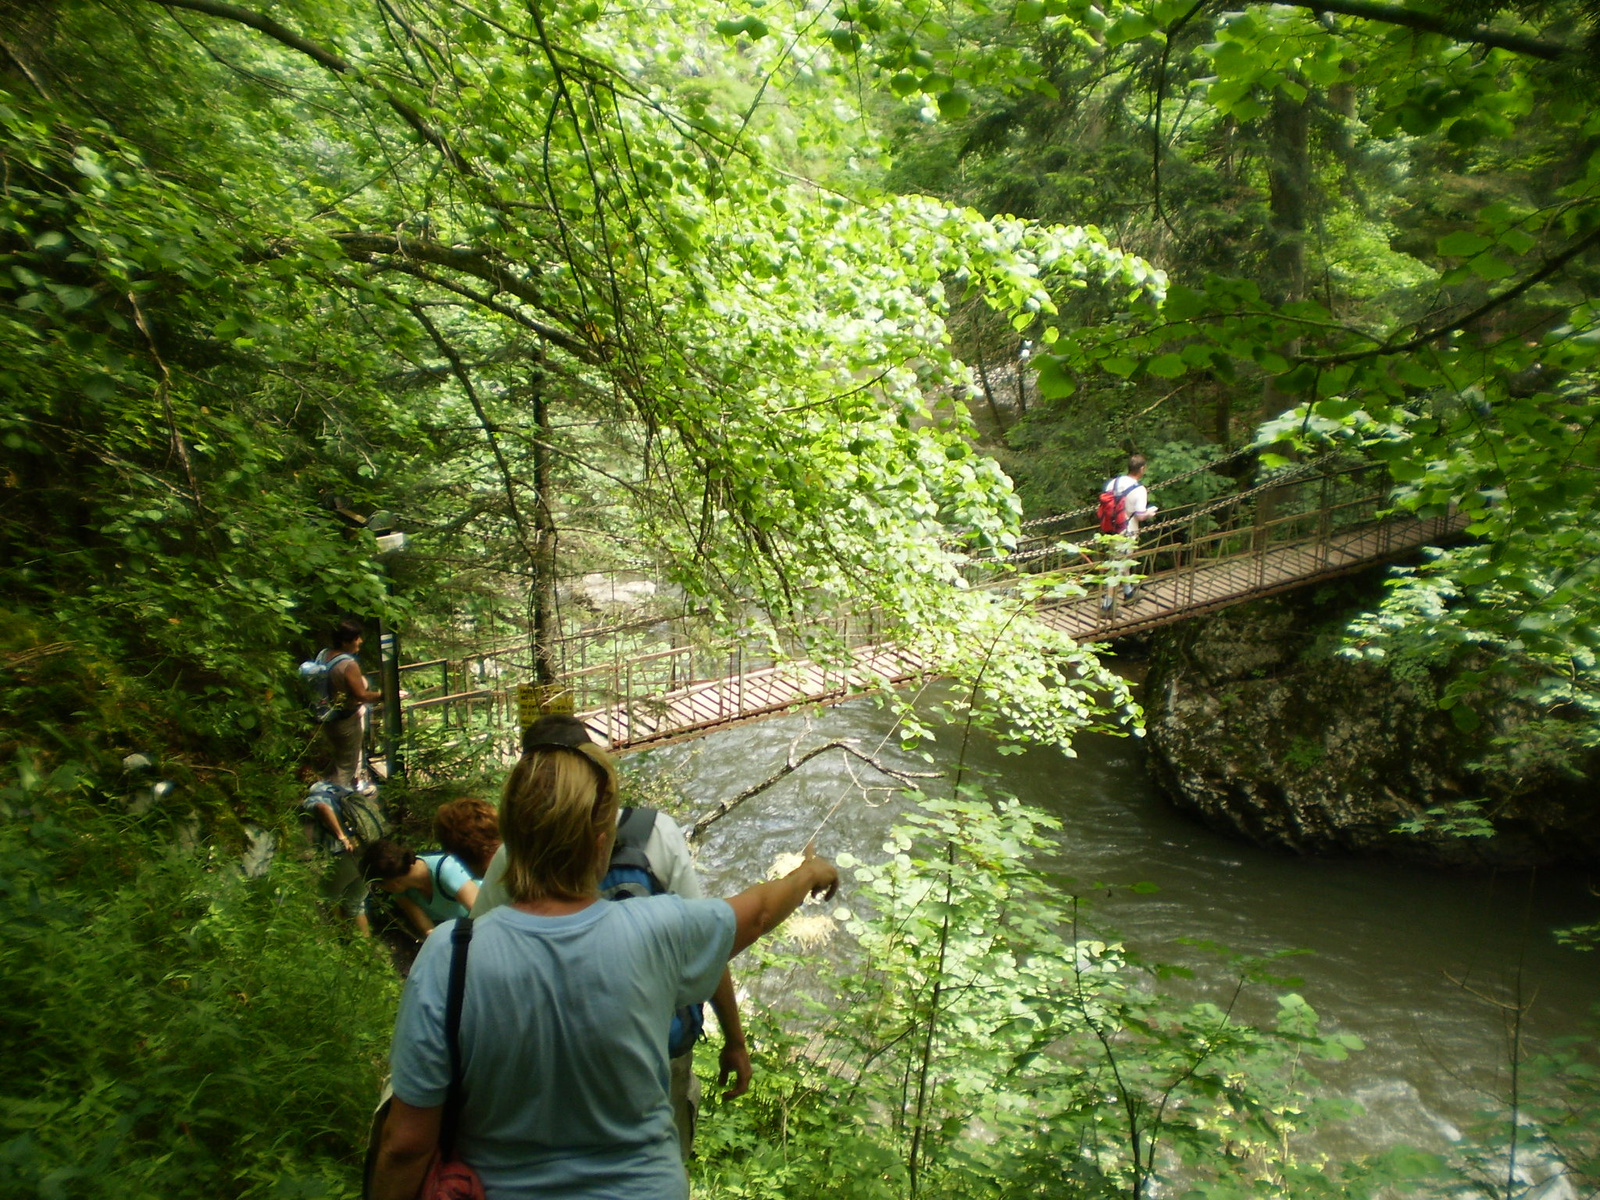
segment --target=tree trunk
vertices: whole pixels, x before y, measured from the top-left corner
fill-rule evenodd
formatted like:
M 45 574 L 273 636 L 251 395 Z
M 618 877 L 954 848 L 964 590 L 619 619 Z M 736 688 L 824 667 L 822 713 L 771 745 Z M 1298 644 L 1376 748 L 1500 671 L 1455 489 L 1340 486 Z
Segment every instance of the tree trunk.
M 556 554 L 557 532 L 553 516 L 548 446 L 550 435 L 544 398 L 544 372 L 536 369 L 531 381 L 532 413 L 536 432 L 533 446 L 535 551 L 532 572 L 531 604 L 532 610 L 532 645 L 535 682 L 541 685 L 554 683 L 557 673 L 555 646 L 560 631 L 556 595 Z
M 1268 299 L 1279 305 L 1297 302 L 1305 297 L 1306 273 L 1304 249 L 1310 203 L 1311 176 L 1308 97 L 1297 101 L 1277 91 L 1267 121 L 1267 158 L 1270 208 L 1267 255 Z M 1266 524 L 1273 520 L 1281 492 L 1276 489 L 1264 493 L 1257 502 L 1255 543 L 1259 549 L 1271 539 Z M 1268 419 L 1279 415 L 1294 406 L 1295 397 L 1282 392 L 1270 376 L 1263 385 L 1261 418 Z M 1287 358 L 1298 350 L 1297 340 L 1278 347 Z M 1282 455 L 1287 449 L 1280 445 L 1267 448 Z
M 1006 432 L 1006 426 L 1001 413 L 997 406 L 981 352 L 977 358 L 976 365 L 982 388 L 990 411 L 996 426 L 997 436 L 1003 439 Z
M 1267 156 L 1270 208 L 1267 257 L 1269 298 L 1279 304 L 1300 300 L 1305 296 L 1306 276 L 1304 249 L 1310 203 L 1311 169 L 1309 146 L 1309 98 L 1296 101 L 1277 91 L 1267 123 Z

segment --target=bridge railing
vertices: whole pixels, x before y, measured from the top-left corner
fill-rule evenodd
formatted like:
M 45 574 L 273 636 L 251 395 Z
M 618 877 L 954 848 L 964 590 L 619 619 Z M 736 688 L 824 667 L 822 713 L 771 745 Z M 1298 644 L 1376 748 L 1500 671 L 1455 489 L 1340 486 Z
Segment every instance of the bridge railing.
M 1042 532 L 1024 540 L 1004 558 L 974 558 L 966 568 L 968 580 L 978 586 L 1007 586 L 1018 571 L 1082 577 L 1087 586 L 1109 570 L 1129 570 L 1148 580 L 1179 578 L 1171 601 L 1175 608 L 1209 603 L 1200 590 L 1204 569 L 1226 560 L 1239 563 L 1265 588 L 1269 552 L 1296 545 L 1325 565 L 1337 531 L 1369 523 L 1389 505 L 1390 479 L 1372 464 L 1324 461 L 1299 464 L 1247 491 L 1165 508 L 1143 529 L 1130 553 L 1122 556 L 1085 511 L 1058 522 L 1033 522 Z M 816 615 L 814 619 L 778 633 L 776 643 L 710 637 L 704 625 L 691 619 L 652 619 L 563 634 L 552 647 L 564 700 L 577 712 L 614 711 L 621 731 L 655 724 L 666 709 L 666 696 L 688 692 L 696 726 L 713 726 L 751 715 L 754 678 L 782 661 L 826 659 L 819 649 L 856 651 L 882 643 L 886 633 L 881 613 Z M 492 745 L 512 754 L 517 726 L 517 683 L 534 677 L 526 644 L 456 659 L 407 664 L 402 669 L 411 698 L 405 705 L 407 741 L 430 740 L 447 748 Z M 813 667 L 812 683 L 824 693 L 845 691 L 849 668 Z M 1385 524 L 1373 527 L 1380 554 Z
M 776 641 L 707 638 L 704 627 L 693 622 L 649 622 L 652 629 L 672 640 L 667 645 L 631 652 L 628 640 L 615 636 L 617 629 L 632 631 L 633 626 L 607 627 L 555 640 L 553 656 L 561 666 L 554 684 L 561 706 L 579 713 L 618 709 L 625 729 L 652 724 L 664 710 L 663 697 L 686 690 L 697 691 L 692 702 L 698 724 L 713 725 L 737 719 L 751 708 L 748 683 L 786 661 L 827 658 L 873 646 L 882 641 L 884 626 L 881 610 L 832 616 L 819 614 L 808 621 L 777 631 Z M 407 759 L 415 759 L 419 750 L 447 761 L 490 746 L 503 753 L 514 752 L 518 713 L 518 686 L 535 675 L 526 644 L 452 660 L 438 659 L 402 665 L 402 685 L 410 694 L 403 707 Z M 820 678 L 825 689 L 842 692 L 848 687 L 849 666 L 812 667 L 812 680 Z
M 1198 569 L 1224 559 L 1253 559 L 1263 572 L 1268 551 L 1301 544 L 1325 555 L 1333 532 L 1370 521 L 1388 506 L 1390 482 L 1385 472 L 1370 464 L 1320 462 L 1300 467 L 1246 491 L 1187 504 L 1161 508 L 1156 518 L 1142 527 L 1133 548 L 1119 555 L 1117 543 L 1081 514 L 1057 529 L 1022 540 L 1010 555 L 976 559 L 968 566 L 967 579 L 977 586 L 1005 586 L 1017 571 L 1088 577 L 1117 567 L 1150 579 Z

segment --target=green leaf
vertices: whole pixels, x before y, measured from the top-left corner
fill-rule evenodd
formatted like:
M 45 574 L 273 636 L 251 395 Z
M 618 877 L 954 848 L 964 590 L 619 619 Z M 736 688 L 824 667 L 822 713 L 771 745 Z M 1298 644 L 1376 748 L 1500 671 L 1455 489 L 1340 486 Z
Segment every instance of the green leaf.
M 970 100 L 965 92 L 951 90 L 940 95 L 937 102 L 941 114 L 945 119 L 956 120 L 965 116 L 970 109 Z
M 1475 710 L 1464 704 L 1457 703 L 1451 710 L 1452 719 L 1457 729 L 1465 733 L 1475 732 L 1481 725 L 1481 719 Z
M 1316 403 L 1313 411 L 1318 415 L 1334 421 L 1342 421 L 1358 410 L 1361 405 L 1360 401 L 1341 397 L 1330 397 Z
M 1155 31 L 1156 27 L 1154 21 L 1141 12 L 1130 12 L 1120 18 L 1107 28 L 1104 35 L 1108 46 L 1114 47 L 1145 36 Z
M 1400 126 L 1410 136 L 1423 136 L 1432 132 L 1439 126 L 1441 119 L 1440 114 L 1434 109 L 1408 104 L 1401 107 L 1397 114 Z
M 1017 24 L 1035 24 L 1041 21 L 1045 14 L 1045 5 L 1044 0 L 1020 0 L 1014 11 L 1014 19 Z
M 1174 353 L 1159 355 L 1148 363 L 1146 368 L 1149 373 L 1158 377 L 1170 379 L 1179 377 L 1186 373 L 1187 367 L 1183 358 Z
M 895 95 L 905 97 L 920 91 L 921 86 L 917 76 L 908 72 L 901 72 L 893 77 L 890 81 L 890 86 Z
M 753 15 L 748 15 L 737 20 L 724 19 L 716 23 L 715 30 L 719 35 L 730 38 L 744 35 L 756 40 L 766 36 L 768 32 L 767 24 Z
M 1514 273 L 1514 268 L 1503 259 L 1496 255 L 1486 253 L 1479 255 L 1468 264 L 1475 275 L 1484 280 L 1491 281 L 1505 278 Z
M 1077 389 L 1076 383 L 1065 370 L 1063 359 L 1054 355 L 1038 355 L 1033 359 L 1036 369 L 1036 385 L 1041 397 L 1048 399 L 1063 399 L 1071 396 Z
M 1266 115 L 1270 110 L 1268 104 L 1252 95 L 1243 98 L 1232 106 L 1231 115 L 1241 122 L 1247 122 L 1257 120 Z
M 1435 246 L 1437 251 L 1441 256 L 1462 257 L 1474 255 L 1488 248 L 1492 243 L 1491 239 L 1469 230 L 1459 230 L 1439 239 Z
M 1182 284 L 1174 284 L 1170 286 L 1162 305 L 1162 316 L 1171 321 L 1185 321 L 1199 315 L 1207 310 L 1208 306 L 1204 294 Z
M 1534 246 L 1536 239 L 1524 230 L 1517 228 L 1512 228 L 1501 234 L 1499 238 L 1499 244 L 1514 254 L 1520 255 L 1525 253 Z

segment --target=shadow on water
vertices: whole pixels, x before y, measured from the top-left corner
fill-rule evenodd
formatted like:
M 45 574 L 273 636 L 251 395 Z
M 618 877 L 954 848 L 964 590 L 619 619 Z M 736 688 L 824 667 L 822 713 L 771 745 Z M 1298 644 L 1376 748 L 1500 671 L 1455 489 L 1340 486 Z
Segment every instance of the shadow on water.
M 1343 1064 L 1320 1064 L 1316 1071 L 1328 1087 L 1363 1104 L 1367 1115 L 1317 1140 L 1330 1154 L 1398 1141 L 1437 1146 L 1505 1087 L 1510 1044 L 1506 1014 L 1491 1001 L 1529 1003 L 1522 1034 L 1535 1042 L 1579 1031 L 1596 998 L 1594 957 L 1559 948 L 1550 930 L 1593 919 L 1599 906 L 1577 871 L 1464 872 L 1380 860 L 1303 858 L 1240 843 L 1188 820 L 1155 792 L 1134 740 L 1099 736 L 1081 738 L 1076 759 L 1043 748 L 1003 757 L 993 739 L 976 733 L 966 751 L 969 768 L 991 775 L 990 784 L 1060 819 L 1059 849 L 1041 866 L 1085 888 L 1092 883 L 1153 883 L 1158 891 L 1139 896 L 1120 889 L 1095 896 L 1096 917 L 1146 958 L 1194 966 L 1197 978 L 1176 985 L 1184 999 L 1226 999 L 1234 975 L 1226 963 L 1181 940 L 1209 940 L 1250 955 L 1305 949 L 1280 965 L 1323 1018 L 1325 1029 L 1357 1034 L 1368 1048 Z M 820 852 L 874 858 L 905 801 L 892 790 L 860 796 L 855 785 L 891 782 L 830 752 L 710 827 L 699 856 L 708 895 L 728 894 L 762 877 L 779 854 L 797 852 L 815 832 Z M 865 700 L 817 712 L 772 719 L 645 755 L 643 761 L 673 769 L 697 809 L 729 796 L 777 771 L 798 738 L 800 749 L 844 737 L 892 764 L 915 770 L 936 769 L 898 746 L 892 716 Z M 943 770 L 960 754 L 961 730 L 941 730 L 928 749 Z M 1242 1016 L 1255 1022 L 1271 1018 L 1273 991 L 1265 989 Z

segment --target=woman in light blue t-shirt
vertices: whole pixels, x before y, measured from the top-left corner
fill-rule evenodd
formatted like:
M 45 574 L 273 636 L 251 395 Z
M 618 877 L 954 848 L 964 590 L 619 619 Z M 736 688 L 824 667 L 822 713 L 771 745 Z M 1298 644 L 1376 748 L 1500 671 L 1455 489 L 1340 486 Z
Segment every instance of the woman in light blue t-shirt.
M 477 897 L 479 881 L 456 856 L 442 852 L 417 854 L 401 844 L 389 839 L 378 839 L 365 847 L 362 853 L 362 871 L 369 884 L 393 896 L 397 905 L 420 937 L 427 937 L 442 922 L 466 916 Z
M 729 900 L 684 900 L 671 894 L 623 903 L 598 902 L 598 882 L 608 861 L 617 818 L 617 781 L 610 761 L 597 746 L 543 744 L 528 749 L 507 780 L 499 813 L 508 863 L 504 882 L 512 900 L 474 923 L 460 1027 L 463 1091 L 457 1152 L 481 1176 L 489 1200 L 687 1200 L 688 1190 L 668 1096 L 668 1029 L 674 1008 L 709 998 L 729 958 L 775 927 L 809 894 L 832 896 L 839 878 L 831 864 L 807 852 L 802 865 L 782 879 L 758 885 Z M 452 944 L 448 935 L 428 938 L 407 980 L 391 1053 L 394 1100 L 382 1137 L 373 1184 L 375 1200 L 414 1200 L 435 1150 L 451 1070 L 443 1023 Z

